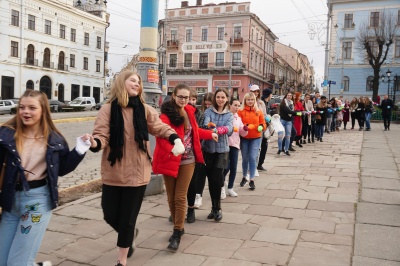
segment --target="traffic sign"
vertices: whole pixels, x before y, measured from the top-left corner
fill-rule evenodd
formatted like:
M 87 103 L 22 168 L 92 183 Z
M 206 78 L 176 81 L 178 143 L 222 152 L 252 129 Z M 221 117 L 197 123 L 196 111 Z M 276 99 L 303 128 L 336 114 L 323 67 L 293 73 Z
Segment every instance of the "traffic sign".
M 336 81 L 334 81 L 330 80 L 329 83 L 330 84 L 336 85 Z

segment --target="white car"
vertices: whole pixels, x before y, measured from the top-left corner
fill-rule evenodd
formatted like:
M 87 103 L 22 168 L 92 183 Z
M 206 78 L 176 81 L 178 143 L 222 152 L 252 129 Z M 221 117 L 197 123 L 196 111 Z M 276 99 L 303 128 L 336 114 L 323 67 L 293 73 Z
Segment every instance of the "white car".
M 12 108 L 17 106 L 18 102 L 18 100 L 10 99 L 8 100 L 0 100 L 0 114 L 12 114 L 11 110 Z
M 95 110 L 96 102 L 95 104 L 95 99 L 92 97 L 79 97 L 77 98 L 76 98 L 67 105 L 72 106 L 81 106 L 86 108 L 83 110 Z

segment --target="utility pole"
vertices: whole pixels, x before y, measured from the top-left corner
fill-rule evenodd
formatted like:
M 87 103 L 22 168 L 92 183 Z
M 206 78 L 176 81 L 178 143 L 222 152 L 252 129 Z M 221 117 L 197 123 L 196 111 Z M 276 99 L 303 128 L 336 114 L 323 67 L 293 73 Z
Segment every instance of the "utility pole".
M 164 24 L 163 48 L 163 66 L 162 85 L 162 95 L 165 97 L 167 94 L 167 80 L 166 76 L 167 68 L 167 21 L 168 11 L 167 13 L 168 7 L 168 0 L 165 0 L 165 15 Z
M 328 11 L 327 16 L 326 33 L 325 52 L 325 57 L 324 76 L 324 86 L 327 86 L 328 79 L 328 75 L 329 51 L 329 26 L 331 15 L 331 8 L 328 0 Z

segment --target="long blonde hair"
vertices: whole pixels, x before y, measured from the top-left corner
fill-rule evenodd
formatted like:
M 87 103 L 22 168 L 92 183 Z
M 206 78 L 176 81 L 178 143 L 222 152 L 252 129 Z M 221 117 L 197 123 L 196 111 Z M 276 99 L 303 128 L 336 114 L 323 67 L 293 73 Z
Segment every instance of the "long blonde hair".
M 243 99 L 242 104 L 240 108 L 240 110 L 243 110 L 245 108 L 246 104 L 246 100 L 249 98 L 254 98 L 254 107 L 253 105 L 255 112 L 260 111 L 260 110 L 257 103 L 257 98 L 254 93 L 250 92 L 249 92 L 245 94 Z
M 143 85 L 141 76 L 136 72 L 129 70 L 125 70 L 118 74 L 112 86 L 110 94 L 110 98 L 108 102 L 112 102 L 115 99 L 117 99 L 119 104 L 123 107 L 125 107 L 128 105 L 129 97 L 128 93 L 125 87 L 125 81 L 131 77 L 132 75 L 136 75 L 139 79 L 139 83 L 140 87 L 138 95 L 142 103 L 145 103 L 144 96 Z
M 56 128 L 51 118 L 50 111 L 50 107 L 47 96 L 46 94 L 40 91 L 34 90 L 29 90 L 28 88 L 20 98 L 19 103 L 20 105 L 21 99 L 28 97 L 32 97 L 38 100 L 42 110 L 42 113 L 40 121 L 40 128 L 44 137 L 44 141 L 47 145 L 48 138 L 51 133 L 55 132 L 62 136 L 61 132 Z M 15 130 L 14 138 L 15 138 L 17 150 L 20 154 L 22 152 L 23 134 L 25 126 L 20 118 L 20 111 L 18 107 L 17 108 L 16 115 L 12 118 L 3 124 L 3 126 L 10 128 Z

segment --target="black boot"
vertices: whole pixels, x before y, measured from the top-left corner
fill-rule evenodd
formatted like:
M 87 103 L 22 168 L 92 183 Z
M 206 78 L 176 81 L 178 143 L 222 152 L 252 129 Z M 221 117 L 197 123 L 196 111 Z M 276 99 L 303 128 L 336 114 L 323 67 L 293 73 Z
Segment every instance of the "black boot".
M 185 231 L 183 228 L 181 231 L 181 236 L 184 235 Z M 171 242 L 173 238 L 173 234 L 172 234 L 169 239 L 169 242 Z
M 215 201 L 215 205 L 216 207 L 214 209 L 214 219 L 215 221 L 219 221 L 222 220 L 221 202 L 220 199 L 216 199 Z
M 168 250 L 169 249 L 173 251 L 176 251 L 179 247 L 180 242 L 182 233 L 181 234 L 182 230 L 176 229 L 174 229 L 173 233 L 172 238 L 168 246 Z
M 195 213 L 194 208 L 188 208 L 187 215 L 187 223 L 194 223 L 195 221 Z

